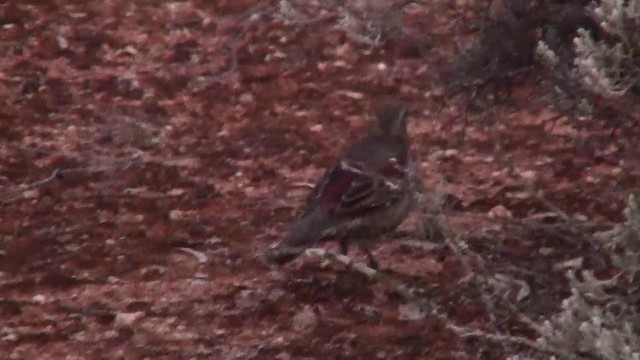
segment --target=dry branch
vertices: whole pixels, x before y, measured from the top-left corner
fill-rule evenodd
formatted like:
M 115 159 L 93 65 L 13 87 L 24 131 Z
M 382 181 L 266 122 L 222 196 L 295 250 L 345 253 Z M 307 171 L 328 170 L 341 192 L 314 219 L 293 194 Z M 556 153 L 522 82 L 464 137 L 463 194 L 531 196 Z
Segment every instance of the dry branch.
M 538 351 L 553 354 L 565 358 L 569 358 L 571 354 L 565 352 L 561 349 L 552 348 L 523 337 L 515 336 L 499 333 L 492 333 L 470 327 L 457 325 L 441 311 L 439 306 L 434 301 L 416 296 L 412 290 L 404 284 L 395 281 L 392 276 L 380 272 L 368 266 L 364 263 L 353 261 L 350 257 L 323 249 L 318 248 L 306 249 L 306 255 L 326 259 L 334 263 L 342 264 L 348 268 L 364 275 L 369 278 L 377 281 L 399 295 L 405 300 L 414 304 L 426 313 L 430 313 L 443 323 L 446 328 L 460 337 L 472 337 L 496 343 L 502 344 L 506 343 L 516 345 L 525 346 Z

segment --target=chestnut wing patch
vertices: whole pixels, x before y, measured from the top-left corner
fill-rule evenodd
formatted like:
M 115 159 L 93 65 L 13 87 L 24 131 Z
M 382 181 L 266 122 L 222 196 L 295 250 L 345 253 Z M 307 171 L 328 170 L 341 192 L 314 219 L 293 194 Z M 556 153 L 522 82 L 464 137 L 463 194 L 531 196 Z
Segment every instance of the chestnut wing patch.
M 329 170 L 314 190 L 311 200 L 317 205 L 325 206 L 329 212 L 335 215 L 348 217 L 360 215 L 378 207 L 386 206 L 400 199 L 403 191 L 398 183 L 404 176 L 403 170 L 391 161 L 387 165 L 375 172 L 366 172 L 361 165 L 353 162 L 341 161 Z

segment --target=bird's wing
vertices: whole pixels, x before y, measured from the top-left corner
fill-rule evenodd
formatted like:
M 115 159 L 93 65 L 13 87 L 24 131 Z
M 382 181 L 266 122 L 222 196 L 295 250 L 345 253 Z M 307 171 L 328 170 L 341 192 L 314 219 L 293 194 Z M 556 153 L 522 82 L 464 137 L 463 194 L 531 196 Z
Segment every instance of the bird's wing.
M 377 147 L 363 148 L 368 151 L 367 156 L 362 156 L 363 151 L 357 147 L 353 148 L 339 161 L 331 167 L 319 181 L 311 195 L 309 204 L 310 208 L 321 206 L 325 207 L 329 213 L 337 217 L 356 217 L 378 208 L 387 206 L 402 198 L 406 190 L 403 184 L 407 176 L 405 147 L 397 148 L 390 146 L 385 147 L 379 143 Z

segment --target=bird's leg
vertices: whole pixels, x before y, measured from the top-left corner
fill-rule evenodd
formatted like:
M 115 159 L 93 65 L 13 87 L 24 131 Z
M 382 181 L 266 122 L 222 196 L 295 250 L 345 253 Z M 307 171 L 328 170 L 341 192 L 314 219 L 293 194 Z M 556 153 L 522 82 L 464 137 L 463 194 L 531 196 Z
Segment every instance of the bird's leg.
M 379 270 L 379 265 L 369 249 L 362 245 L 360 245 L 361 250 L 364 252 L 367 258 L 368 262 L 368 266 L 375 270 Z
M 339 241 L 339 245 L 340 253 L 343 255 L 347 255 L 348 253 L 349 244 L 347 240 L 348 239 L 342 238 Z

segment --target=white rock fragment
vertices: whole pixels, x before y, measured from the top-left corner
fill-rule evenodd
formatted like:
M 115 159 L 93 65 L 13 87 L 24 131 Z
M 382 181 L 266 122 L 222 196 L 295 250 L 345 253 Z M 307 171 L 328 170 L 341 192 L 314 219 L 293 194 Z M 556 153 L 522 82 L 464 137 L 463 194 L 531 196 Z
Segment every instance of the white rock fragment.
M 138 311 L 139 312 L 121 313 L 116 314 L 114 321 L 115 328 L 123 329 L 132 327 L 140 318 L 144 316 L 144 312 Z
M 536 172 L 531 170 L 526 170 L 521 172 L 520 171 L 520 176 L 524 179 L 532 181 L 533 180 L 537 177 Z
M 207 256 L 203 253 L 199 251 L 190 248 L 184 247 L 180 247 L 179 250 L 180 250 L 191 255 L 196 258 L 196 259 L 200 265 L 204 264 L 208 262 Z
M 286 294 L 286 293 L 284 290 L 280 289 L 274 289 L 267 295 L 267 299 L 275 303 L 276 302 L 280 301 Z
M 25 199 L 31 199 L 39 197 L 39 193 L 38 189 L 34 189 L 30 190 L 25 190 L 22 194 Z
M 275 356 L 275 359 L 278 360 L 290 360 L 291 358 L 291 357 L 288 353 L 284 352 L 282 352 Z
M 346 62 L 342 60 L 337 60 L 333 62 L 333 66 L 337 68 L 348 68 L 348 66 Z
M 173 221 L 179 221 L 184 220 L 185 216 L 185 212 L 180 210 L 172 210 L 169 214 L 169 219 Z
M 239 98 L 240 103 L 245 104 L 249 104 L 254 102 L 254 96 L 250 93 L 243 93 Z
M 235 304 L 238 309 L 245 309 L 250 308 L 257 305 L 259 300 L 255 291 L 250 289 L 244 289 L 237 293 L 235 297 Z
M 206 240 L 205 243 L 208 246 L 214 246 L 222 244 L 222 239 L 216 236 L 212 236 L 212 237 Z
M 0 330 L 0 341 L 7 342 L 12 342 L 18 340 L 18 337 L 14 330 L 10 328 L 5 327 L 1 329 Z
M 444 159 L 448 159 L 453 158 L 458 156 L 459 152 L 458 150 L 454 149 L 447 149 L 445 150 L 439 150 L 435 151 L 429 156 L 432 161 L 436 161 Z
M 180 188 L 176 188 L 172 189 L 167 192 L 167 196 L 174 197 L 180 196 L 186 193 L 187 191 L 186 189 Z
M 513 216 L 512 212 L 504 206 L 502 205 L 497 205 L 490 210 L 488 214 L 489 218 L 496 219 L 500 218 L 505 219 L 512 218 Z
M 521 287 L 517 294 L 516 299 L 517 303 L 521 301 L 530 295 L 531 291 L 530 287 L 527 282 L 521 281 L 523 282 L 520 282 Z
M 318 321 L 317 316 L 313 309 L 310 305 L 305 305 L 303 309 L 298 312 L 292 319 L 292 326 L 294 330 L 299 331 L 309 331 L 316 327 Z
M 360 92 L 358 92 L 347 90 L 341 90 L 343 91 L 339 91 L 339 94 L 351 99 L 356 100 L 360 100 L 364 99 L 364 94 Z
M 399 315 L 399 320 L 406 321 L 416 321 L 421 320 L 425 318 L 426 314 L 417 304 L 413 303 L 409 303 L 405 304 L 401 304 L 398 309 Z
M 63 36 L 62 35 L 58 35 L 56 38 L 57 43 L 60 49 L 63 50 L 67 49 L 69 46 L 68 40 Z

